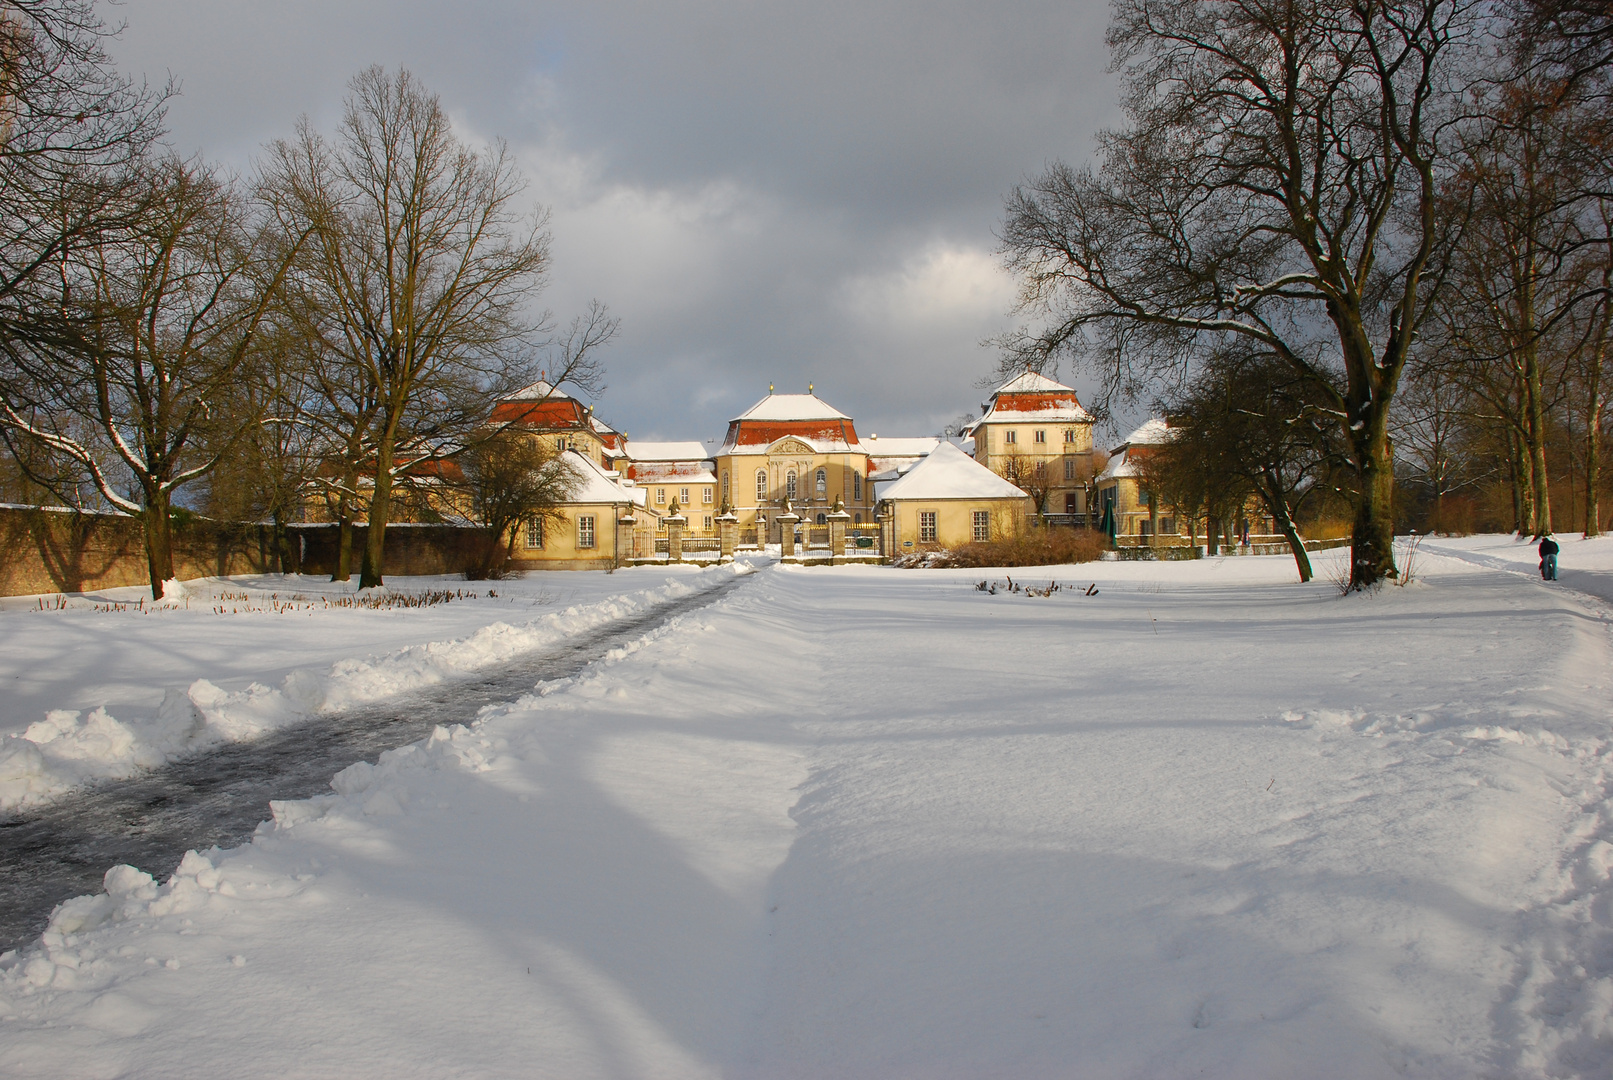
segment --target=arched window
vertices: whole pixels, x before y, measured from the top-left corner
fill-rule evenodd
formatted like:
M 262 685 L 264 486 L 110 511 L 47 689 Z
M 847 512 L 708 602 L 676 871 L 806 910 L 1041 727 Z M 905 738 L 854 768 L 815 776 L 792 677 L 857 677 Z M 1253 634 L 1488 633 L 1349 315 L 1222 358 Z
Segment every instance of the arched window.
M 797 473 L 793 470 L 789 470 L 786 476 L 786 497 L 793 501 L 797 496 Z
M 816 471 L 815 482 L 816 492 L 819 497 L 825 497 L 827 488 L 827 474 L 825 469 L 820 468 Z
M 766 501 L 768 490 L 767 477 L 765 469 L 758 469 L 756 473 L 756 498 L 758 502 Z
M 827 518 L 825 513 L 820 512 L 816 516 L 816 523 L 819 525 L 823 525 L 827 523 Z

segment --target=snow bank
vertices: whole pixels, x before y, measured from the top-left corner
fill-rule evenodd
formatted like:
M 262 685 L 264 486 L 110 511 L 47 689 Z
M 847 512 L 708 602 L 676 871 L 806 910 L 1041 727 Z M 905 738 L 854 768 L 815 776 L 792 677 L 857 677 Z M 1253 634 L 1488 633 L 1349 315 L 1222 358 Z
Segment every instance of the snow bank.
M 203 677 L 184 687 L 168 687 L 154 716 L 120 721 L 104 705 L 85 710 L 54 709 L 21 732 L 0 739 L 0 811 L 34 805 L 93 781 L 126 778 L 222 743 L 249 740 L 324 713 L 336 712 L 450 679 L 553 644 L 566 638 L 724 583 L 753 569 L 748 564 L 736 563 L 666 580 L 663 585 L 565 609 L 522 624 L 493 623 L 463 638 L 406 647 L 378 657 L 341 659 L 323 670 L 303 668 L 290 671 L 275 688 L 255 681 L 242 690 L 226 691 Z M 181 586 L 171 599 L 185 595 Z

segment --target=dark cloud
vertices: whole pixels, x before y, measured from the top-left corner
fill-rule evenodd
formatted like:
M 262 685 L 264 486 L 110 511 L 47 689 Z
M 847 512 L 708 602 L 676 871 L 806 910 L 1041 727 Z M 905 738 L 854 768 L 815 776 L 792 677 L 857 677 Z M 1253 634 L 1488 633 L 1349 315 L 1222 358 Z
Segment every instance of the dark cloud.
M 1008 326 L 1013 285 L 996 268 L 993 233 L 1007 189 L 1052 158 L 1082 159 L 1095 129 L 1116 115 L 1102 40 L 1109 12 L 1103 2 L 951 3 L 417 3 L 202 0 L 132 0 L 115 11 L 129 25 L 117 53 L 127 69 L 160 80 L 171 71 L 184 85 L 171 113 L 174 142 L 247 171 L 259 147 L 306 113 L 325 126 L 335 117 L 348 77 L 370 63 L 409 67 L 437 92 L 469 136 L 506 138 L 530 175 L 534 197 L 553 208 L 555 269 L 545 301 L 562 318 L 598 295 L 624 320 L 600 414 L 641 437 L 717 439 L 727 418 L 765 393 L 769 382 L 801 390 L 809 380 L 865 429 L 890 434 L 928 433 L 980 400 L 974 383 L 992 362 L 978 341 Z

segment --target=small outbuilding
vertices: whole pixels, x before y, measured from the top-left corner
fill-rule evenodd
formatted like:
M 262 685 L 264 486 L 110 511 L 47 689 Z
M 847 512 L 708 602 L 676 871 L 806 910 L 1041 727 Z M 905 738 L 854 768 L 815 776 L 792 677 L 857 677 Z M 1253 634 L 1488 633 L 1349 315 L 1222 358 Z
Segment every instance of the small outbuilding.
M 950 442 L 943 441 L 882 493 L 883 522 L 888 532 L 886 550 L 894 556 L 920 549 L 949 548 L 1018 534 L 1025 527 L 1026 515 L 1033 511 L 1032 499 L 1026 492 L 979 463 Z
M 645 557 L 653 551 L 653 537 L 658 514 L 646 504 L 646 490 L 601 467 L 590 456 L 568 449 L 560 459 L 576 476 L 579 484 L 573 496 L 552 519 L 534 518 L 521 525 L 512 553 L 511 569 L 604 569 L 622 565 L 627 559 Z

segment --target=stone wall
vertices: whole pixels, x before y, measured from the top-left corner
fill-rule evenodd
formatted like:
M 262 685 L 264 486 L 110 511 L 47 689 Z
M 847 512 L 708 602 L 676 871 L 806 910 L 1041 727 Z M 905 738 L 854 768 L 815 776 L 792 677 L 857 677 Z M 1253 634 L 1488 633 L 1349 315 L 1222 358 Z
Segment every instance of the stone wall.
M 149 585 L 142 527 L 138 519 L 114 514 L 78 514 L 51 508 L 0 506 L 0 595 L 93 591 L 104 588 Z M 175 522 L 173 533 L 175 572 L 180 579 L 276 572 L 280 569 L 273 547 L 271 528 L 267 524 L 220 522 L 187 516 Z M 388 527 L 383 575 L 458 574 L 477 564 L 486 541 L 483 531 L 459 526 L 397 524 Z M 302 554 L 302 573 L 329 576 L 335 569 L 338 527 L 333 524 L 290 525 L 289 529 Z M 354 526 L 352 572 L 357 576 L 367 533 L 365 525 Z
M 149 583 L 142 528 L 138 518 L 108 514 L 76 514 L 48 508 L 0 507 L 0 595 L 85 591 Z M 189 518 L 176 522 L 173 531 L 175 573 L 180 579 L 265 572 L 275 565 L 267 526 Z

